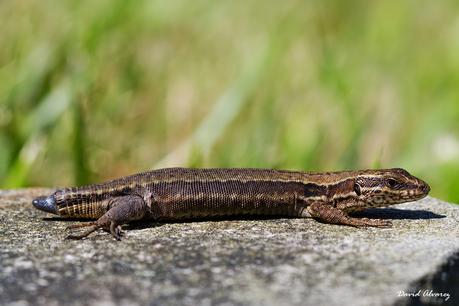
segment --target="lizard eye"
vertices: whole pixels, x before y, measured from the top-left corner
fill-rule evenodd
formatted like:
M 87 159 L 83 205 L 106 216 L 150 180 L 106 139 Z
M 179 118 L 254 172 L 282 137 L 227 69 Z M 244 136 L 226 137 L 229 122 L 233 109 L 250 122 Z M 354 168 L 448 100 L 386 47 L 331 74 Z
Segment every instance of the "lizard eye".
M 354 184 L 354 189 L 355 193 L 359 196 L 361 195 L 361 186 L 357 183 Z
M 390 178 L 386 180 L 386 183 L 388 187 L 393 188 L 397 186 L 397 181 L 394 179 Z

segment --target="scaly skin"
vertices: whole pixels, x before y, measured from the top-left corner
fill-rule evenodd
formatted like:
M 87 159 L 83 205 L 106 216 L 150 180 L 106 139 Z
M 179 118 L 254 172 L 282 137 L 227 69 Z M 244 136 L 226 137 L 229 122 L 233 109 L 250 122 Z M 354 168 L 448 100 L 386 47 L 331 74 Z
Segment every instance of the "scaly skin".
M 69 235 L 68 238 L 81 239 L 99 228 L 108 229 L 118 241 L 121 236 L 121 225 L 135 220 L 146 219 L 153 219 L 158 221 L 202 219 L 212 217 L 223 217 L 247 215 L 262 215 L 294 217 L 312 217 L 322 222 L 360 227 L 386 227 L 392 225 L 389 220 L 358 218 L 350 217 L 349 213 L 371 207 L 380 207 L 417 200 L 426 196 L 430 190 L 427 184 L 402 169 L 367 170 L 317 173 L 262 169 L 202 169 L 168 168 L 138 174 L 99 184 L 62 189 L 46 197 L 39 197 L 33 201 L 33 205 L 38 209 L 65 217 L 93 218 L 98 221 L 71 226 L 68 228 L 90 227 L 87 231 L 80 234 Z

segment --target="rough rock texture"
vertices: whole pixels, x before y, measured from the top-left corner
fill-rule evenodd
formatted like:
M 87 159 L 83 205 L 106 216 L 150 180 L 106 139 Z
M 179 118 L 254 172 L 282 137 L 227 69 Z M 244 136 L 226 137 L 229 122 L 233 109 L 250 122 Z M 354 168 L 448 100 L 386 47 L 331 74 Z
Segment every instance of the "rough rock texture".
M 32 197 L 50 192 L 42 189 L 29 189 L 20 191 L 0 191 L 0 304 L 27 305 L 79 305 L 84 304 L 159 305 L 172 304 L 195 305 L 385 305 L 413 303 L 417 298 L 398 297 L 400 291 L 407 293 L 417 290 L 416 286 L 432 286 L 431 282 L 421 281 L 438 277 L 438 270 L 459 252 L 459 207 L 431 198 L 390 208 L 372 210 L 364 215 L 394 219 L 394 227 L 387 229 L 362 229 L 324 224 L 308 219 L 237 220 L 163 224 L 141 223 L 128 226 L 124 239 L 119 243 L 102 230 L 81 241 L 65 240 L 66 226 L 77 221 L 64 221 L 34 209 L 30 204 Z M 447 303 L 457 302 L 457 292 L 447 286 L 443 290 L 451 295 Z M 421 300 L 432 303 L 445 300 L 422 296 L 426 290 L 435 288 L 422 288 Z M 439 277 L 447 282 L 448 273 Z

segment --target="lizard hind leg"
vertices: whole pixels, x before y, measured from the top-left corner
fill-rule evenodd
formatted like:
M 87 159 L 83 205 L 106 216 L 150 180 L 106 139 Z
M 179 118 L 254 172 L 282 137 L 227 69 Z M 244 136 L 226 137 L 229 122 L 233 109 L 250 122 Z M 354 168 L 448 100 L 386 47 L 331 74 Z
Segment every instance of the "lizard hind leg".
M 72 225 L 67 228 L 72 229 L 86 227 L 90 227 L 88 230 L 80 234 L 72 234 L 66 237 L 69 239 L 81 239 L 86 237 L 95 231 L 100 228 L 110 231 L 110 232 L 116 240 L 121 240 L 122 235 L 121 226 L 122 225 L 131 221 L 142 219 L 148 210 L 148 206 L 145 202 L 143 198 L 137 195 L 128 195 L 126 196 L 122 196 L 109 199 L 109 208 L 107 212 L 96 221 L 83 224 Z

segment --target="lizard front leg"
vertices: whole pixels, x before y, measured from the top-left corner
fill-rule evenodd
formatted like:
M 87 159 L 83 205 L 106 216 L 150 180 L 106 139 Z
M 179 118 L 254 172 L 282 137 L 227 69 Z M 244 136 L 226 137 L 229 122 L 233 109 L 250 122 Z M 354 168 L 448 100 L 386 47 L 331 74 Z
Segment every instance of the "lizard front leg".
M 312 217 L 324 222 L 328 223 L 346 225 L 358 227 L 389 227 L 393 224 L 388 220 L 361 218 L 349 217 L 344 211 L 332 206 L 331 204 L 324 202 L 315 202 L 307 207 L 307 211 L 311 214 Z
M 143 218 L 149 208 L 148 201 L 146 202 L 140 195 L 128 195 L 107 199 L 109 210 L 96 221 L 83 224 L 78 224 L 69 226 L 68 229 L 74 229 L 84 227 L 89 227 L 88 230 L 80 234 L 71 234 L 66 238 L 71 239 L 82 239 L 98 229 L 101 228 L 109 230 L 116 240 L 121 240 L 122 232 L 120 226 L 131 221 L 139 220 Z

